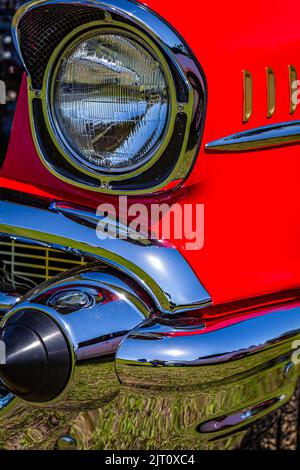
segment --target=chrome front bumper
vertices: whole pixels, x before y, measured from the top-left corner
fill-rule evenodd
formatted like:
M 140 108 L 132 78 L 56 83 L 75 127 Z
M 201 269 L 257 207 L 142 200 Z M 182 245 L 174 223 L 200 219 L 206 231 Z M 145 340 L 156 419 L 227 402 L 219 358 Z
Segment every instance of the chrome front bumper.
M 50 204 L 33 201 L 30 205 L 13 202 L 7 194 L 0 203 L 0 234 L 49 246 L 90 257 L 114 268 L 118 279 L 118 272 L 132 280 L 144 290 L 154 308 L 149 307 L 150 317 L 131 331 L 122 341 L 114 357 L 116 379 L 119 385 L 106 408 L 106 423 L 97 424 L 105 426 L 118 409 L 118 423 L 106 433 L 107 445 L 123 448 L 192 448 L 234 447 L 238 445 L 244 434 L 246 426 L 276 409 L 288 401 L 294 392 L 300 371 L 295 348 L 300 340 L 300 297 L 296 291 L 287 301 L 283 299 L 258 308 L 255 302 L 238 315 L 224 316 L 222 321 L 214 322 L 209 320 L 210 297 L 184 259 L 174 248 L 156 243 L 132 243 L 125 240 L 98 240 L 95 229 L 99 221 L 92 212 L 56 203 Z M 34 426 L 33 405 L 8 396 L 0 402 L 1 433 L 9 440 L 9 429 L 20 425 L 20 415 L 25 415 L 30 427 Z M 127 419 L 133 424 L 125 445 L 123 424 Z M 61 413 L 70 413 L 70 406 L 52 403 L 50 409 L 59 408 Z M 3 293 L 0 302 L 3 310 L 7 298 L 7 308 L 11 307 L 12 299 Z M 96 408 L 95 401 L 84 403 L 84 410 Z M 49 405 L 44 404 L 38 408 L 49 414 Z M 103 378 L 99 369 L 99 381 Z
M 160 311 L 171 313 L 199 308 L 210 303 L 211 298 L 181 254 L 173 247 L 152 242 L 134 242 L 118 238 L 101 240 L 96 236 L 96 227 L 101 221 L 94 212 L 76 208 L 66 204 L 56 203 L 48 204 L 43 202 L 44 209 L 40 208 L 42 202 L 32 200 L 32 205 L 11 202 L 9 195 L 5 195 L 8 200 L 0 200 L 0 235 L 6 235 L 19 239 L 33 240 L 44 245 L 100 260 L 118 269 L 138 282 L 152 297 Z

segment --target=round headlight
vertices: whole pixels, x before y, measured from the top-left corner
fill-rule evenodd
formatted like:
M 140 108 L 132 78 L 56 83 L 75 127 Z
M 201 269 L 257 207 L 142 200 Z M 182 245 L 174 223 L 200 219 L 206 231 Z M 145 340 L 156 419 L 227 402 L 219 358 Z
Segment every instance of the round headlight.
M 52 82 L 51 115 L 55 131 L 68 153 L 78 164 L 94 171 L 108 173 L 129 172 L 143 165 L 151 159 L 161 143 L 168 124 L 170 112 L 169 91 L 162 62 L 150 48 L 137 38 L 120 31 L 103 31 L 94 33 L 76 42 L 63 54 L 55 71 Z

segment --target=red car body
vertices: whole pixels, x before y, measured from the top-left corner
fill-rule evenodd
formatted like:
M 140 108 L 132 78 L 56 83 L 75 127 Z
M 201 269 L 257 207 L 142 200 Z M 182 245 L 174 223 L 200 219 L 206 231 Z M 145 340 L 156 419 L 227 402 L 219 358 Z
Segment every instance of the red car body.
M 161 2 L 154 0 L 146 3 L 169 22 L 183 36 L 194 52 L 203 68 L 208 86 L 208 103 L 201 148 L 191 175 L 181 189 L 156 197 L 160 202 L 166 198 L 175 202 L 196 204 L 201 203 L 205 205 L 205 241 L 203 249 L 196 251 L 185 251 L 183 241 L 171 240 L 190 264 L 216 304 L 297 288 L 300 282 L 300 251 L 299 244 L 300 224 L 297 217 L 300 207 L 298 175 L 300 168 L 300 161 L 298 157 L 298 144 L 249 152 L 220 154 L 205 151 L 205 144 L 225 136 L 261 126 L 300 119 L 300 107 L 291 117 L 289 107 L 289 86 L 288 65 L 300 66 L 297 52 L 300 40 L 297 25 L 297 15 L 291 15 L 291 11 L 297 12 L 298 6 L 297 2 L 287 10 L 282 10 L 281 1 L 264 2 L 254 1 L 246 12 L 238 1 L 220 2 L 217 9 L 214 4 L 194 2 L 189 4 L 189 8 L 182 8 L 167 0 Z M 0 173 L 2 186 L 35 194 L 93 207 L 97 206 L 107 197 L 84 190 L 79 190 L 65 183 L 59 181 L 44 168 L 37 154 L 32 140 L 27 109 L 27 94 L 24 80 L 21 90 L 6 161 Z M 242 123 L 243 94 L 242 73 L 245 69 L 250 71 L 253 77 L 253 114 L 246 124 Z M 272 67 L 276 77 L 276 111 L 272 118 L 267 118 L 266 67 Z
M 130 197 L 129 202 L 158 203 L 203 204 L 205 213 L 204 234 L 204 245 L 202 249 L 186 250 L 185 239 L 179 240 L 172 236 L 169 241 L 183 256 L 211 297 L 213 307 L 208 307 L 208 315 L 218 314 L 209 332 L 232 323 L 223 316 L 218 324 L 218 315 L 227 310 L 236 312 L 234 322 L 250 310 L 258 310 L 261 305 L 267 306 L 275 302 L 280 304 L 297 298 L 297 291 L 300 285 L 300 218 L 300 189 L 299 180 L 300 170 L 299 141 L 245 151 L 219 151 L 207 148 L 207 144 L 235 134 L 280 123 L 290 123 L 300 121 L 300 105 L 291 115 L 289 71 L 290 65 L 300 72 L 300 37 L 298 24 L 299 2 L 292 0 L 287 8 L 283 8 L 280 0 L 253 1 L 247 6 L 236 0 L 209 2 L 190 1 L 187 5 L 171 0 L 149 0 L 146 5 L 164 19 L 184 38 L 199 62 L 203 71 L 207 88 L 207 102 L 201 146 L 191 173 L 181 187 L 153 194 Z M 0 187 L 52 201 L 62 201 L 93 209 L 103 202 L 118 204 L 118 197 L 78 188 L 57 178 L 46 169 L 36 151 L 30 127 L 26 78 L 24 74 L 21 86 L 7 154 L 0 172 Z M 251 74 L 253 85 L 253 111 L 248 121 L 243 123 L 243 73 L 246 69 Z M 268 97 L 266 72 L 270 68 L 275 75 L 276 107 L 272 117 L 267 117 Z M 181 332 L 177 336 L 185 336 L 191 333 Z

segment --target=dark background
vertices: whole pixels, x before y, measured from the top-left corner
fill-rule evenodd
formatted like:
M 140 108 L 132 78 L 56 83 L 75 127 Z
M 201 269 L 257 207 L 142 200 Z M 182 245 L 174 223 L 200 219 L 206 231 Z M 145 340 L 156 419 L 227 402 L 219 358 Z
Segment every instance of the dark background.
M 11 24 L 12 18 L 17 8 L 26 1 L 4 0 L 0 0 L 0 80 L 4 81 L 6 85 L 6 105 L 0 105 L 0 169 L 6 153 L 9 140 L 10 131 L 16 104 L 20 82 L 22 75 L 22 69 L 19 62 L 13 45 L 11 33 Z

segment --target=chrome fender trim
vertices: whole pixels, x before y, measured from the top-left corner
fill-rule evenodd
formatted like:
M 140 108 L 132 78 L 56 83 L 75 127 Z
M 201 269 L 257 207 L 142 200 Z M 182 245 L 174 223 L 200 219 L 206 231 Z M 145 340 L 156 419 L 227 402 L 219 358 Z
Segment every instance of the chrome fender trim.
M 144 243 L 134 242 L 128 239 L 112 238 L 101 240 L 97 237 L 95 220 L 101 224 L 101 219 L 92 216 L 90 212 L 85 216 L 74 209 L 72 213 L 64 214 L 53 205 L 45 209 L 29 205 L 2 200 L 0 204 L 0 234 L 20 238 L 30 239 L 50 246 L 102 260 L 131 277 L 145 289 L 152 298 L 160 311 L 169 313 L 197 309 L 210 303 L 210 296 L 184 258 L 174 247 L 152 242 Z M 93 218 L 95 226 L 90 222 Z
M 210 142 L 205 145 L 205 150 L 211 152 L 239 152 L 261 150 L 284 145 L 297 144 L 300 140 L 300 121 L 291 121 L 289 122 L 279 123 L 260 127 L 224 137 L 220 139 Z

